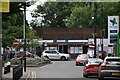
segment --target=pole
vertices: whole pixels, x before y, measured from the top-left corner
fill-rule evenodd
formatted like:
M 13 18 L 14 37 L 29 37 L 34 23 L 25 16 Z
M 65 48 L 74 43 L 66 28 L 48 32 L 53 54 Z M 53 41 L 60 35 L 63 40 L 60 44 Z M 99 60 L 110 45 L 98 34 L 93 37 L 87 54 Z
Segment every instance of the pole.
M 26 72 L 26 3 L 25 1 L 24 8 L 24 54 L 25 52 L 24 61 L 24 72 Z
M 94 4 L 95 11 L 94 9 L 94 18 L 95 16 L 94 23 L 94 42 L 95 46 L 94 51 L 94 58 L 96 58 L 96 23 L 95 25 L 96 21 L 96 17 L 97 7 L 96 1 Z
M 103 44 L 104 34 L 104 30 L 102 30 L 102 42 L 101 47 L 102 55 L 102 59 L 104 59 L 104 55 L 103 48 Z
M 119 34 L 118 32 L 117 37 L 116 48 L 116 54 L 117 52 L 116 56 L 119 56 Z
M 0 11 L 0 80 L 2 80 L 2 55 L 1 57 L 2 49 L 1 51 L 2 47 L 2 13 Z

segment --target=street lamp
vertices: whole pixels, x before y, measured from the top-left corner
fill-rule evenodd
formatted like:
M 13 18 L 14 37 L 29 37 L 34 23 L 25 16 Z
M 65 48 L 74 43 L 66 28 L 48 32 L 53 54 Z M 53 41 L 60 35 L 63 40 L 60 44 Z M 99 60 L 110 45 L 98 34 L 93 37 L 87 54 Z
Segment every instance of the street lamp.
M 24 54 L 25 52 L 24 61 L 24 72 L 26 72 L 26 7 L 32 5 L 36 3 L 34 2 L 37 2 L 32 0 L 31 2 L 27 2 L 25 1 L 23 5 L 24 9 L 24 32 L 23 30 L 24 34 Z
M 26 72 L 26 1 L 24 4 L 24 54 L 25 52 L 24 61 L 24 72 Z
M 94 29 L 93 37 L 94 39 L 94 58 L 96 58 L 96 31 L 95 20 L 94 21 L 95 17 L 92 17 Z

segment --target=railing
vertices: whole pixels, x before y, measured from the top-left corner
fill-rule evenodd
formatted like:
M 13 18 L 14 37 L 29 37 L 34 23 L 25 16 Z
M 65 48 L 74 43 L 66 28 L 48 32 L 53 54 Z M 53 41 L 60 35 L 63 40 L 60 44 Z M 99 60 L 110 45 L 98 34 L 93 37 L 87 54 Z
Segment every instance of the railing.
M 19 65 L 15 67 L 13 67 L 13 80 L 19 80 L 22 75 L 23 77 L 23 65 Z

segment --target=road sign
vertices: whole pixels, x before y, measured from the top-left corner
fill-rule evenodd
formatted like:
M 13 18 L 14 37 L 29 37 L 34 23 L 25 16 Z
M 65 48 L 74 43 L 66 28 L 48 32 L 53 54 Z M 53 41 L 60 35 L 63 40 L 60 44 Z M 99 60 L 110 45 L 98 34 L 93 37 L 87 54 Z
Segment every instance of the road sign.
M 19 41 L 15 40 L 13 43 L 14 46 L 18 46 L 19 45 Z
M 118 36 L 117 36 L 119 33 L 119 16 L 108 16 L 108 43 L 109 45 L 113 45 L 117 43 L 117 40 Z
M 94 49 L 95 47 L 95 45 L 93 44 L 89 44 L 89 49 Z
M 10 0 L 0 0 L 0 12 L 8 13 L 10 10 L 9 11 L 10 5 Z

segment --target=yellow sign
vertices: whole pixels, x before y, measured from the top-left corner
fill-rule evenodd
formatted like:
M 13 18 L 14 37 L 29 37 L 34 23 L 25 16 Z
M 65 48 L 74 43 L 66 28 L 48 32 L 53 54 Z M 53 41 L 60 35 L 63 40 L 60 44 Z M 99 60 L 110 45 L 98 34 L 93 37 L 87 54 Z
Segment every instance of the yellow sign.
M 9 11 L 9 6 L 10 8 L 9 4 L 11 4 L 9 2 L 11 1 L 7 0 L 0 0 L 0 12 L 8 13 Z

